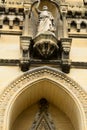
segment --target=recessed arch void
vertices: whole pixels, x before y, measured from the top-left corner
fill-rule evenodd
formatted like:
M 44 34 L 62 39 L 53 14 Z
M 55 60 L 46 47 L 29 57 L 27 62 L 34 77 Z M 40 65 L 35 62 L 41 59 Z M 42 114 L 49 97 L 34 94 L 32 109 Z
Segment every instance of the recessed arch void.
M 5 107 L 4 119 L 3 126 L 4 126 L 3 130 L 11 130 L 12 125 L 20 113 L 30 106 L 38 101 L 42 98 L 46 98 L 49 102 L 62 110 L 70 119 L 75 129 L 82 130 L 86 130 L 86 123 L 84 109 L 79 99 L 78 98 L 81 91 L 78 85 L 64 74 L 64 73 L 58 71 L 58 70 L 48 67 L 44 66 L 46 67 L 41 67 L 30 71 L 25 73 L 8 86 L 4 93 L 3 92 L 2 98 L 3 100 L 3 95 L 5 95 L 4 100 L 7 100 L 7 104 Z M 7 91 L 9 94 L 9 95 L 6 93 Z M 3 106 L 3 103 L 0 105 Z M 7 119 L 8 117 L 8 121 Z M 79 89 L 76 89 L 77 88 Z
M 5 17 L 3 21 L 4 26 L 5 25 L 9 25 L 9 18 L 7 17 Z
M 20 19 L 16 17 L 13 21 L 13 23 L 15 26 L 19 26 L 20 20 Z
M 72 21 L 71 24 L 71 28 L 76 30 L 77 29 L 77 25 L 76 21 Z
M 82 21 L 81 24 L 81 29 L 86 29 L 87 24 L 85 23 L 87 22 Z

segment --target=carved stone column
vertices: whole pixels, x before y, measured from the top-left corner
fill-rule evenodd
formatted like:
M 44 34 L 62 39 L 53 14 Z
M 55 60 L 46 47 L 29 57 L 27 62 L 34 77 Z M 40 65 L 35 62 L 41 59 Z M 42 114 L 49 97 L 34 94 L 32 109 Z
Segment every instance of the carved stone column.
M 65 38 L 66 37 L 67 39 L 68 35 L 68 25 L 66 17 L 67 15 L 68 5 L 64 4 L 65 5 L 61 5 L 60 10 L 61 8 L 61 12 L 63 24 L 63 37 Z
M 29 34 L 29 15 L 30 7 L 29 3 L 25 4 L 27 3 L 24 3 L 24 19 L 23 32 L 21 38 L 20 36 L 20 41 L 21 53 L 20 66 L 22 71 L 27 71 L 29 69 L 30 61 L 30 50 L 31 36 Z
M 22 29 L 23 29 L 23 21 L 20 21 L 19 28 Z
M 70 22 L 68 22 L 68 32 L 70 32 Z
M 61 51 L 62 55 L 61 53 L 61 59 L 62 71 L 66 73 L 69 73 L 70 69 L 71 61 L 69 58 L 70 49 L 71 47 L 71 43 L 72 39 L 68 38 L 68 25 L 66 16 L 67 16 L 68 5 L 65 4 L 61 5 L 60 9 L 61 7 L 61 12 L 63 23 L 63 37 L 61 39 L 62 53 Z
M 80 32 L 80 22 L 78 22 L 77 25 L 77 32 Z
M 8 14 L 9 12 L 9 8 L 7 6 L 5 9 L 5 13 Z
M 23 33 L 24 36 L 28 36 L 28 32 L 29 20 L 29 9 L 28 8 L 24 8 L 24 18 L 25 16 L 24 20 Z
M 13 20 L 10 20 L 9 23 L 9 28 L 12 29 L 13 27 Z

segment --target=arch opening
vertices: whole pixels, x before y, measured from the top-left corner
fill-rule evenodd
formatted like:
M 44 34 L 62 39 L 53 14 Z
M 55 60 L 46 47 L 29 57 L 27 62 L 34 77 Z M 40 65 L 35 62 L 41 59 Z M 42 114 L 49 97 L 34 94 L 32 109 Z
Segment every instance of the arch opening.
M 10 112 L 9 123 L 6 124 L 9 124 L 9 129 L 7 130 L 11 130 L 12 125 L 17 117 L 18 117 L 19 114 L 26 109 L 37 102 L 42 98 L 44 97 L 45 98 L 52 104 L 54 105 L 65 113 L 70 119 L 72 123 L 74 128 L 80 130 L 81 128 L 80 124 L 81 120 L 79 107 L 74 98 L 75 97 L 72 97 L 68 91 L 64 90 L 64 88 L 58 84 L 56 84 L 53 82 L 47 79 L 42 79 L 44 80 L 41 80 L 33 84 L 26 86 L 26 88 L 19 93 L 14 102 L 13 101 L 13 100 L 11 101 L 13 102 L 12 105 L 10 110 L 9 108 Z
M 72 30 L 77 31 L 77 25 L 76 21 L 72 21 L 70 27 L 71 25 L 71 30 L 74 31 Z
M 33 130 L 31 129 L 35 130 L 36 127 L 37 129 L 37 130 L 41 129 L 56 130 L 62 129 L 63 130 L 74 130 L 74 129 L 71 122 L 65 113 L 64 113 L 58 108 L 52 104 L 50 103 L 46 100 L 48 104 L 47 103 L 47 108 L 46 105 L 44 107 L 43 105 L 41 110 L 41 105 L 39 107 L 39 101 L 35 104 L 32 105 L 20 114 L 14 123 L 12 129 L 10 130 Z
M 73 81 L 61 72 L 58 71 L 58 70 L 50 68 L 51 67 L 41 67 L 37 69 L 33 69 L 33 71 L 30 71 L 26 73 L 20 77 L 16 80 L 7 88 L 2 97 L 2 101 L 4 96 L 4 102 L 6 99 L 5 108 L 4 106 L 5 111 L 3 119 L 4 119 L 3 126 L 3 130 L 11 130 L 13 124 L 18 116 L 26 109 L 32 105 L 38 102 L 41 98 L 45 98 L 48 102 L 52 104 L 58 108 L 67 115 L 69 119 L 70 119 L 75 130 L 86 130 L 86 119 L 84 110 L 82 105 L 79 99 L 77 98 L 79 97 L 78 93 L 82 91 L 78 89 L 75 88 L 79 86 Z M 2 106 L 3 108 L 3 104 L 2 102 Z M 76 90 L 74 91 L 73 93 L 73 90 Z M 77 92 L 75 93 L 74 93 L 75 91 Z M 73 87 L 74 85 L 75 87 Z M 7 102 L 7 106 L 6 104 Z M 8 117 L 8 121 L 7 119 Z M 2 109 L 1 110 L 2 112 Z
M 4 26 L 5 25 L 9 25 L 9 19 L 6 17 L 3 21 Z

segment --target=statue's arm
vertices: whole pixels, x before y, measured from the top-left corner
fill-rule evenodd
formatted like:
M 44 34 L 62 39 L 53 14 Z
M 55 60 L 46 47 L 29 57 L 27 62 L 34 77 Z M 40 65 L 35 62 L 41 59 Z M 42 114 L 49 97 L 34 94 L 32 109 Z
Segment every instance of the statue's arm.
M 33 6 L 36 12 L 39 14 L 41 12 L 38 8 L 40 3 L 40 0 L 37 0 L 34 3 L 32 3 L 32 5 L 31 5 L 31 10 L 30 10 L 29 17 L 31 16 L 31 12 L 32 12 Z M 36 4 L 36 7 L 35 4 Z M 35 6 L 35 7 L 34 6 Z
M 39 14 L 42 12 L 39 10 L 39 9 L 35 7 L 36 12 Z
M 36 7 L 35 8 L 36 12 L 39 14 L 41 12 L 38 8 L 40 4 L 40 0 L 36 1 L 38 2 Z

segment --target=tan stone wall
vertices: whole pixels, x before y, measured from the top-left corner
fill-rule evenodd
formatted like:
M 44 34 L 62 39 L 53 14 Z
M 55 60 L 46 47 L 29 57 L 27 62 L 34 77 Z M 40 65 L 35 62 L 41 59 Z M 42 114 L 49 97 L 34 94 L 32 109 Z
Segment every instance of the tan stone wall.
M 70 74 L 67 75 L 70 77 L 75 81 L 87 92 L 87 70 L 85 69 L 71 69 Z
M 19 40 L 19 36 L 7 35 L 1 35 L 0 38 L 0 59 L 4 58 L 7 59 L 5 58 L 12 59 L 18 59 L 20 56 L 20 47 Z
M 86 62 L 87 60 L 87 38 L 73 38 L 72 41 L 70 55 L 70 59 L 73 61 L 82 61 Z
M 2 91 L 7 87 L 5 86 L 9 86 L 7 85 L 12 82 L 14 80 L 20 75 L 23 73 L 21 72 L 19 67 L 9 67 L 11 66 L 8 67 L 4 66 L 0 66 L 0 93 L 2 93 Z
M 75 4 L 75 5 L 79 3 L 80 4 L 82 5 L 83 4 L 83 0 L 72 0 L 74 1 L 68 0 L 64 0 L 67 2 L 71 4 Z

